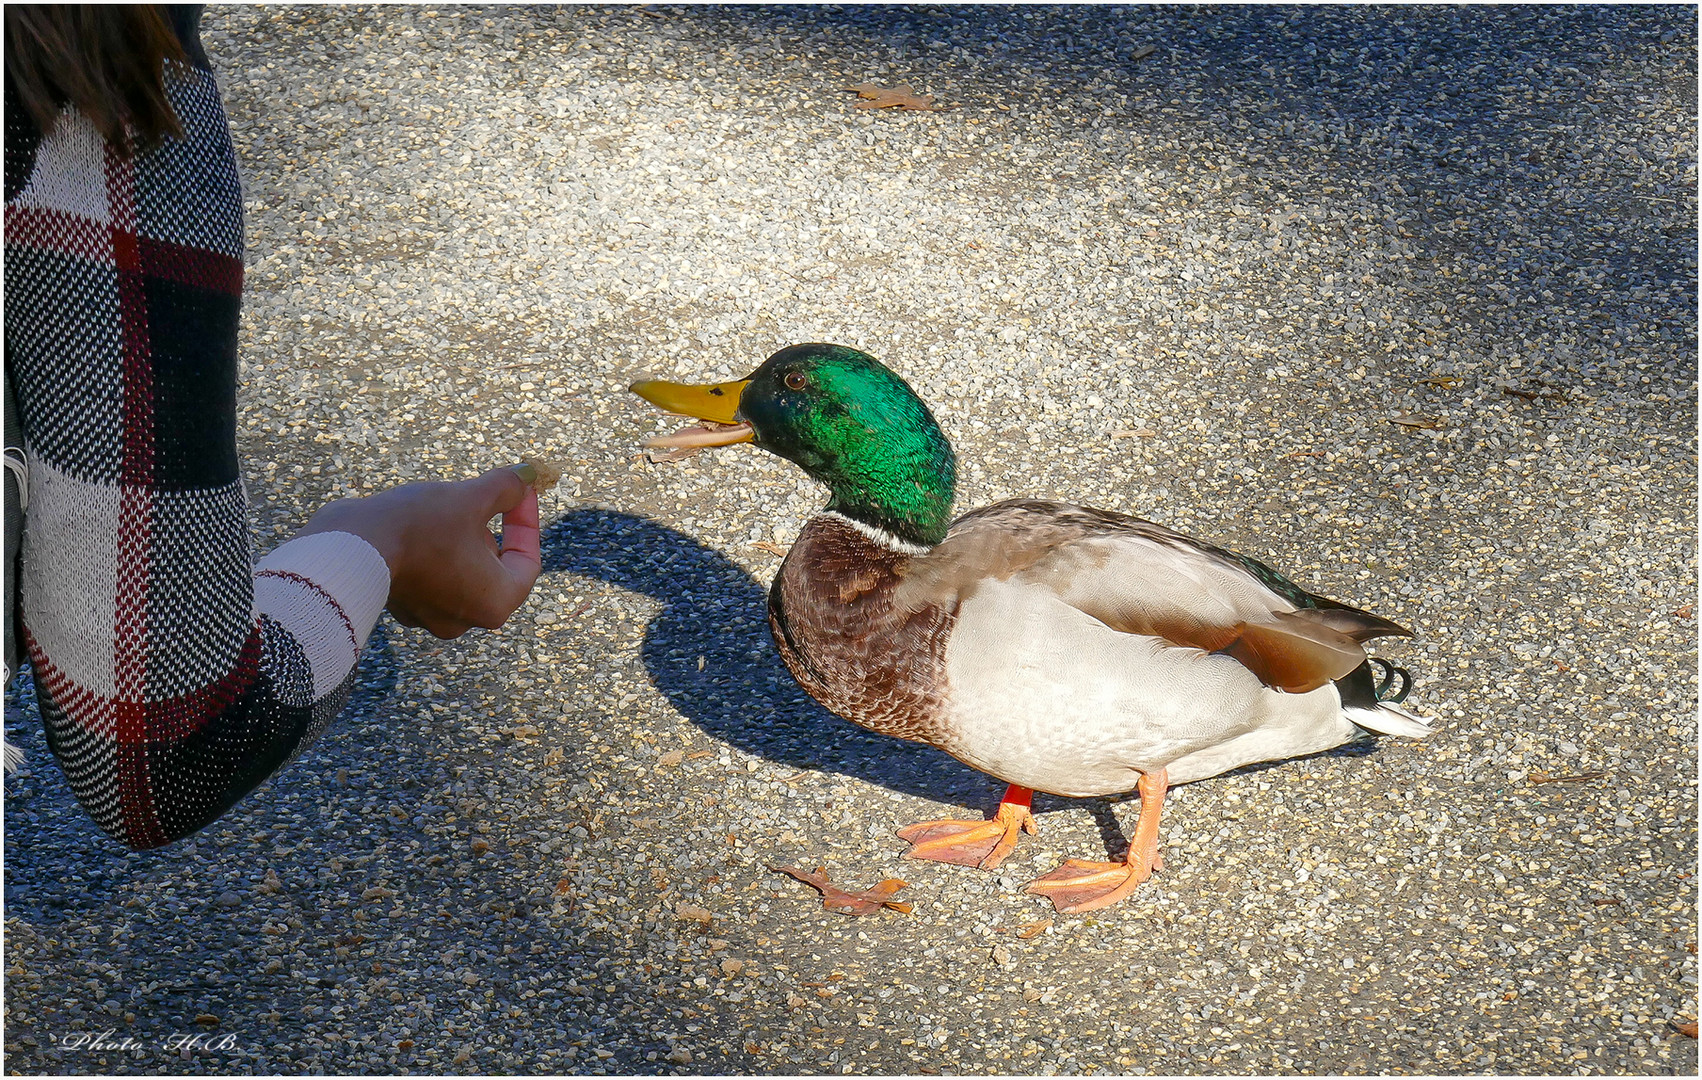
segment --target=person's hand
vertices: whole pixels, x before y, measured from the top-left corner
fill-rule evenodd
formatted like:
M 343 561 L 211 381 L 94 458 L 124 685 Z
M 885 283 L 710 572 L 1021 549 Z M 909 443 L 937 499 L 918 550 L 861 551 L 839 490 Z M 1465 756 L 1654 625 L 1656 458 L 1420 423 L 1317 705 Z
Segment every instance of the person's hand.
M 402 625 L 423 627 L 440 638 L 453 638 L 474 627 L 499 628 L 525 599 L 541 570 L 539 512 L 536 493 L 521 473 L 531 467 L 498 468 L 471 480 L 451 483 L 416 483 L 390 489 L 369 497 L 335 501 L 321 508 L 298 535 L 339 530 L 361 536 L 383 556 L 392 574 L 387 609 Z M 501 545 L 487 528 L 491 517 L 502 514 Z

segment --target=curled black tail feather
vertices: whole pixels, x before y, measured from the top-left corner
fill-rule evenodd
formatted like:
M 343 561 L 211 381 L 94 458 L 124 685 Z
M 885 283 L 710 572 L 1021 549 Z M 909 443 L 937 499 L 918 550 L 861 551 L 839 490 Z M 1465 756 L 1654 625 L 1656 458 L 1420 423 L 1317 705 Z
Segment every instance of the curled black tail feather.
M 1377 657 L 1367 657 L 1367 663 L 1378 667 L 1382 672 L 1375 685 L 1374 696 L 1376 701 L 1399 703 L 1404 701 L 1412 689 L 1412 680 L 1409 671 Z M 1398 678 L 1399 684 L 1398 690 L 1390 692 L 1389 688 Z
M 1402 703 L 1412 690 L 1412 680 L 1409 672 L 1380 658 L 1368 657 L 1366 662 L 1347 675 L 1335 681 L 1344 709 L 1376 709 L 1381 702 Z

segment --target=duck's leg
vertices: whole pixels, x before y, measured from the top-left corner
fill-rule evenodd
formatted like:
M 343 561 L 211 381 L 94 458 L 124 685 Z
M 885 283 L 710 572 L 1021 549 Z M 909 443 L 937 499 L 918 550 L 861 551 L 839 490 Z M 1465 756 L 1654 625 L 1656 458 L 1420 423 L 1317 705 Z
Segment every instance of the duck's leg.
M 943 820 L 918 823 L 899 830 L 897 835 L 914 845 L 904 855 L 908 858 L 938 861 L 993 870 L 1014 850 L 1021 832 L 1037 833 L 1037 826 L 1031 811 L 1032 790 L 1010 783 L 993 819 L 983 821 Z
M 1158 852 L 1158 832 L 1162 804 L 1168 785 L 1166 770 L 1142 775 L 1138 784 L 1140 812 L 1127 852 L 1121 862 L 1094 862 L 1071 859 L 1055 870 L 1029 884 L 1028 892 L 1047 895 L 1061 913 L 1082 913 L 1110 906 L 1126 898 L 1157 869 L 1162 869 L 1162 860 Z

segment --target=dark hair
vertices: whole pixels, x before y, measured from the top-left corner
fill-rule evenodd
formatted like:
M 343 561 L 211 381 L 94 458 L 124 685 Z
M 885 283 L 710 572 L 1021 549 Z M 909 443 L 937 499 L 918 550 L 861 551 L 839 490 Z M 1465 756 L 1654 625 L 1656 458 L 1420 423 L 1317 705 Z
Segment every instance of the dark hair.
M 126 152 L 168 136 L 183 137 L 183 130 L 165 90 L 165 63 L 187 68 L 186 52 L 158 5 L 80 5 L 6 4 L 4 10 L 4 58 L 7 81 L 17 96 L 12 100 L 29 114 L 44 137 L 49 133 L 67 102 L 81 112 L 110 144 Z

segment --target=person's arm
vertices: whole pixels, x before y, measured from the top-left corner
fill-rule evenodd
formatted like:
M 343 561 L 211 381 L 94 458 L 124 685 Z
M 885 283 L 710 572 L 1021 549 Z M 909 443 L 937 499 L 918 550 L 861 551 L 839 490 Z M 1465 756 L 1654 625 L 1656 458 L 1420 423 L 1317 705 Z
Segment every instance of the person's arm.
M 241 196 L 223 111 L 209 72 L 169 83 L 187 137 L 125 158 L 112 153 L 79 115 L 68 115 L 43 139 L 14 131 L 15 109 L 7 112 L 6 350 L 23 421 L 32 487 L 21 560 L 21 611 L 48 738 L 78 798 L 103 829 L 134 848 L 158 847 L 207 825 L 312 741 L 346 701 L 359 653 L 387 601 L 404 620 L 447 634 L 501 622 L 523 598 L 537 572 L 535 496 L 507 469 L 459 484 L 411 485 L 373 498 L 332 503 L 298 536 L 253 565 L 235 447 L 236 334 L 242 275 Z M 484 524 L 499 511 L 514 511 L 509 552 L 499 551 Z

